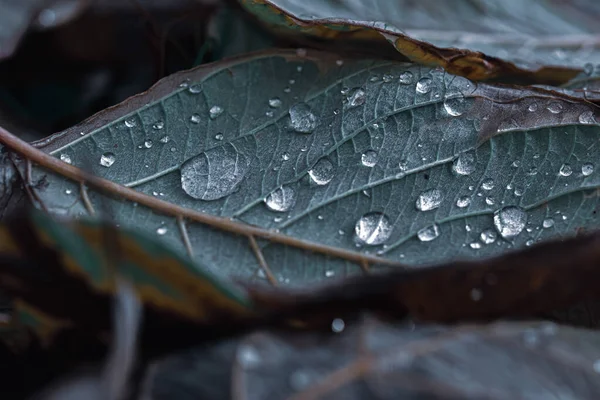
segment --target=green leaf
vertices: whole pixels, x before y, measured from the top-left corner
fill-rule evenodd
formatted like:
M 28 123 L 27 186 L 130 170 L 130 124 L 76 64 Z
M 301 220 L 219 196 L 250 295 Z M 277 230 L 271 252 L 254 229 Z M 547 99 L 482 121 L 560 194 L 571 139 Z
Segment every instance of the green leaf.
M 567 236 L 599 227 L 597 187 L 600 183 L 597 108 L 593 103 L 552 91 L 473 83 L 440 70 L 398 62 L 346 59 L 311 51 L 306 55 L 289 52 L 261 54 L 211 65 L 168 77 L 148 91 L 36 145 L 66 162 L 92 169 L 94 174 L 149 195 L 111 203 L 117 223 L 150 231 L 216 272 L 251 280 L 271 277 L 281 282 L 299 284 L 360 272 L 357 261 L 378 270 L 377 259 L 416 266 L 449 260 L 487 257 L 551 238 Z M 54 213 L 77 216 L 97 208 L 103 197 L 55 174 L 34 166 L 32 183 L 44 205 Z M 260 238 L 254 248 L 248 237 Z M 82 201 L 81 192 L 89 195 L 89 202 Z M 188 225 L 176 222 L 186 216 Z M 114 186 L 107 194 L 118 195 Z
M 600 57 L 594 49 L 598 42 L 598 26 L 596 22 L 600 13 L 600 7 L 594 0 L 586 0 L 579 3 L 511 0 L 501 3 L 462 0 L 449 2 L 429 0 L 419 2 L 376 0 L 359 2 L 347 0 L 311 1 L 279 0 L 239 0 L 244 7 L 269 25 L 334 40 L 330 45 L 336 47 L 340 41 L 357 41 L 367 39 L 387 39 L 401 53 L 414 61 L 428 64 L 441 65 L 451 72 L 473 79 L 506 78 L 522 78 L 539 82 L 563 82 L 574 75 L 568 68 L 580 69 L 585 63 L 599 63 Z M 548 66 L 561 68 L 541 69 Z

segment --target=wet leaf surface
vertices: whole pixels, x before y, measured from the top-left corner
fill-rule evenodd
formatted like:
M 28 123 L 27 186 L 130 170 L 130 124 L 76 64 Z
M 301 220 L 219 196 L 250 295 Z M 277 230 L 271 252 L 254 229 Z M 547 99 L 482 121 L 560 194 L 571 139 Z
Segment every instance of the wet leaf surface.
M 211 398 L 254 399 L 398 399 L 500 399 L 523 398 L 537 399 L 560 398 L 593 398 L 600 389 L 598 375 L 600 368 L 600 344 L 596 331 L 563 327 L 547 322 L 498 323 L 478 326 L 464 325 L 449 327 L 403 323 L 388 323 L 367 318 L 363 323 L 349 324 L 338 334 L 309 333 L 293 335 L 270 332 L 257 332 L 242 338 L 171 357 L 160 364 L 151 375 L 149 389 L 156 400 L 175 397 L 179 399 Z
M 598 30 L 596 22 L 600 10 L 593 0 L 571 3 L 552 1 L 530 1 L 526 3 L 514 0 L 499 4 L 483 1 L 442 2 L 433 0 L 417 2 L 407 0 L 391 2 L 384 0 L 358 1 L 315 1 L 301 2 L 290 0 L 240 0 L 245 8 L 272 26 L 288 28 L 294 31 L 336 40 L 333 46 L 340 41 L 386 38 L 404 55 L 417 62 L 444 66 L 450 72 L 473 79 L 522 79 L 535 82 L 558 83 L 566 81 L 575 74 L 570 68 L 581 69 L 586 62 L 598 63 Z
M 477 84 L 436 69 L 388 61 L 342 60 L 321 53 L 299 54 L 285 52 L 237 59 L 179 74 L 162 81 L 150 91 L 95 116 L 84 123 L 37 144 L 39 148 L 74 166 L 89 166 L 94 174 L 185 209 L 232 219 L 241 226 L 254 226 L 327 247 L 320 255 L 267 239 L 258 241 L 259 253 L 242 237 L 189 221 L 183 233 L 175 218 L 177 210 L 161 215 L 131 201 L 112 202 L 117 223 L 151 232 L 184 251 L 187 236 L 194 259 L 216 272 L 249 280 L 269 278 L 258 261 L 262 255 L 276 281 L 298 284 L 359 272 L 353 257 L 331 256 L 331 248 L 413 265 L 490 256 L 545 240 L 597 228 L 598 144 L 597 109 L 594 103 L 563 93 L 535 89 Z M 101 199 L 91 190 L 87 209 L 78 185 L 34 166 L 32 174 L 39 198 L 52 213 L 75 216 L 88 213 Z M 273 72 L 266 86 L 264 71 Z

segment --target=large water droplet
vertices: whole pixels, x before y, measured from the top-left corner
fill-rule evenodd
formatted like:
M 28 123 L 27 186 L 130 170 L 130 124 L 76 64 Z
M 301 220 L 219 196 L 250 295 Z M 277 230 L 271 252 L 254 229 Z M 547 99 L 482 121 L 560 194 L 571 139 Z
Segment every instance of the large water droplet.
M 542 224 L 543 228 L 547 229 L 553 227 L 555 222 L 553 218 L 547 218 L 543 220 Z
M 594 165 L 591 163 L 587 163 L 583 164 L 581 169 L 582 173 L 584 176 L 588 176 L 592 174 L 594 171 Z
M 209 111 L 209 116 L 211 119 L 215 119 L 216 118 L 224 112 L 224 109 L 221 107 L 217 105 L 213 106 L 212 106 Z
M 72 162 L 71 158 L 68 154 L 64 153 L 62 154 L 60 154 L 60 160 L 68 164 L 72 164 Z
M 462 208 L 468 207 L 469 206 L 471 201 L 469 196 L 462 196 L 458 198 L 456 202 L 457 207 Z
M 593 111 L 583 111 L 585 112 L 581 113 L 578 119 L 581 124 L 594 124 L 596 123 L 595 116 Z
M 459 116 L 463 114 L 466 110 L 468 106 L 468 103 L 463 95 L 459 94 L 460 95 L 454 95 L 450 97 L 446 97 L 444 101 L 444 108 L 448 115 L 453 116 Z
M 452 168 L 453 172 L 458 175 L 469 175 L 475 171 L 475 156 L 474 152 L 470 151 L 468 152 L 462 153 L 454 160 Z
M 385 214 L 377 212 L 372 212 L 364 215 L 358 220 L 355 226 L 355 231 L 357 242 L 368 245 L 379 245 L 388 240 L 392 233 L 393 227 L 388 218 Z
M 286 186 L 281 186 L 272 192 L 266 197 L 264 201 L 266 205 L 270 210 L 278 212 L 284 212 L 288 211 L 295 205 L 296 199 L 296 195 L 295 191 L 292 187 Z
M 282 103 L 281 99 L 277 97 L 276 97 L 269 99 L 268 103 L 270 107 L 274 108 L 278 108 L 281 107 Z
M 435 239 L 439 236 L 440 233 L 439 228 L 437 224 L 436 224 L 429 226 L 422 229 L 417 232 L 417 236 L 420 241 L 425 242 L 431 241 Z
M 499 234 L 505 239 L 511 239 L 519 235 L 524 228 L 527 222 L 527 215 L 525 211 L 519 207 L 515 206 L 508 206 L 494 212 L 494 225 Z
M 343 319 L 337 318 L 333 320 L 331 326 L 332 330 L 334 333 L 338 333 L 342 332 L 345 328 L 345 323 Z
M 411 84 L 413 81 L 413 75 L 410 71 L 406 71 L 402 73 L 401 73 L 399 77 L 399 82 L 406 85 Z
M 308 104 L 304 103 L 298 103 L 291 107 L 289 112 L 290 116 L 291 124 L 292 128 L 297 132 L 302 133 L 312 133 L 316 127 L 317 123 L 317 118 L 312 112 Z
M 495 230 L 491 229 L 487 229 L 482 232 L 481 231 L 480 237 L 481 241 L 485 244 L 491 244 L 495 242 L 497 238 L 497 233 Z
M 377 164 L 378 158 L 378 153 L 372 150 L 369 150 L 367 151 L 361 155 L 361 162 L 364 166 L 369 167 L 373 167 Z
M 333 178 L 335 174 L 334 166 L 328 158 L 325 157 L 318 160 L 316 164 L 308 172 L 310 177 L 312 181 L 318 185 L 325 185 L 329 183 Z
M 234 146 L 228 143 L 228 144 L 210 149 L 184 162 L 181 168 L 181 182 L 183 190 L 194 199 L 209 200 L 215 200 L 226 196 L 232 193 L 242 181 L 249 167 L 249 163 L 246 157 L 237 151 Z
M 366 92 L 361 88 L 355 88 L 350 91 L 350 92 L 347 98 L 348 102 L 349 107 L 356 107 L 364 104 L 366 100 Z
M 485 179 L 482 183 L 482 189 L 486 190 L 488 191 L 493 189 L 495 184 L 493 179 L 489 178 L 487 179 Z
M 103 153 L 100 159 L 100 165 L 101 165 L 108 168 L 112 166 L 116 160 L 116 157 L 114 153 L 110 152 Z
M 571 175 L 573 171 L 572 172 L 572 167 L 568 164 L 563 164 L 560 168 L 559 172 L 560 176 L 562 176 L 567 177 Z
M 443 199 L 443 196 L 441 191 L 437 189 L 430 189 L 420 194 L 416 202 L 416 208 L 421 211 L 427 211 L 432 210 L 438 208 L 441 203 Z
M 424 77 L 419 80 L 416 85 L 416 90 L 418 93 L 425 94 L 430 92 L 431 90 L 432 85 L 432 81 L 429 77 Z

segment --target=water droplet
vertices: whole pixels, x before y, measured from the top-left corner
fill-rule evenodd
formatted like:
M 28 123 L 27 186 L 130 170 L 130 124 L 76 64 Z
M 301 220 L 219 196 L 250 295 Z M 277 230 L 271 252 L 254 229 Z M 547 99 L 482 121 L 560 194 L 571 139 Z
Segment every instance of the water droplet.
M 215 140 L 222 141 L 224 137 L 222 133 L 219 133 L 215 135 Z
M 162 137 L 159 140 L 159 142 L 164 143 L 168 143 L 170 140 L 169 136 L 166 135 Z
M 553 218 L 547 218 L 543 220 L 542 224 L 543 228 L 547 229 L 553 227 L 555 222 L 554 222 Z
M 483 180 L 481 187 L 483 187 L 481 188 L 488 191 L 493 189 L 495 185 L 494 180 L 490 178 Z
M 60 154 L 60 160 L 68 164 L 71 164 L 72 162 L 71 158 L 68 154 L 62 153 L 64 154 Z
M 592 174 L 594 171 L 594 165 L 591 163 L 586 163 L 582 165 L 581 171 L 584 176 L 588 176 Z
M 491 205 L 490 206 L 495 204 L 495 201 L 493 197 L 491 196 L 487 196 L 489 197 L 486 197 L 485 201 L 487 205 Z
M 524 191 L 522 188 L 515 188 L 514 193 L 515 196 L 519 197 L 523 195 Z
M 196 94 L 201 93 L 202 89 L 202 88 L 201 84 L 197 84 L 190 86 L 188 89 L 189 93 L 194 94 Z
M 312 112 L 308 104 L 304 103 L 298 103 L 291 107 L 289 112 L 290 116 L 291 124 L 292 128 L 297 132 L 302 133 L 312 133 L 316 127 L 317 123 L 317 118 Z
M 421 211 L 429 211 L 438 208 L 441 203 L 443 199 L 442 191 L 435 189 L 431 189 L 421 193 L 418 198 L 416 202 L 416 208 Z
M 378 160 L 378 153 L 372 150 L 368 150 L 361 155 L 361 162 L 364 166 L 369 167 L 373 167 L 376 165 Z
M 473 242 L 468 245 L 473 249 L 480 249 L 482 246 L 480 242 Z
M 534 103 L 536 102 L 533 103 L 528 106 L 528 110 L 531 112 L 536 112 L 539 108 L 538 103 Z
M 286 87 L 282 90 L 286 93 L 290 93 L 291 92 L 291 88 L 290 87 Z
M 424 77 L 419 80 L 416 85 L 416 90 L 418 93 L 425 94 L 430 92 L 432 87 L 432 81 L 429 77 Z
M 366 100 L 366 92 L 361 88 L 355 88 L 350 91 L 350 92 L 347 98 L 348 103 L 349 107 L 356 107 L 364 104 Z
M 475 171 L 475 156 L 474 152 L 470 151 L 462 153 L 454 160 L 452 168 L 453 172 L 458 175 L 469 175 Z
M 495 230 L 491 229 L 487 229 L 483 231 L 482 231 L 480 235 L 480 237 L 481 241 L 485 244 L 491 244 L 495 242 L 497 238 L 497 233 Z
M 569 176 L 572 174 L 572 169 L 570 165 L 568 164 L 563 164 L 560 168 L 559 172 L 560 176 L 568 177 Z
M 178 150 L 174 147 L 171 147 L 170 150 L 173 154 L 175 152 Z
M 164 122 L 162 121 L 158 121 L 154 123 L 152 127 L 154 128 L 152 129 L 160 130 L 164 128 Z
M 465 230 L 468 232 L 470 232 L 472 229 L 471 225 L 467 224 L 465 226 Z
M 70 195 L 72 192 L 72 190 L 70 189 L 66 189 L 65 192 L 65 194 Z
M 399 163 L 399 169 L 401 172 L 405 172 L 408 168 L 408 164 L 407 160 L 401 160 Z
M 270 210 L 278 212 L 286 212 L 290 210 L 295 204 L 296 200 L 296 195 L 295 191 L 292 187 L 286 186 L 281 186 L 269 194 L 264 200 L 265 204 Z
M 527 171 L 527 175 L 529 176 L 533 176 L 537 175 L 538 171 L 536 167 L 532 167 Z
M 144 143 L 144 147 L 147 149 L 151 148 L 153 145 L 153 141 L 149 139 L 146 139 Z
M 368 245 L 379 245 L 388 240 L 391 235 L 393 228 L 388 218 L 385 214 L 378 212 L 372 212 L 364 215 L 358 220 L 355 226 L 355 231 L 357 242 Z
M 515 206 L 508 206 L 498 210 L 494 214 L 494 225 L 499 234 L 504 238 L 508 240 L 514 238 L 521 233 L 525 226 L 527 221 L 527 215 L 525 211 L 519 207 Z
M 290 160 L 290 154 L 288 152 L 284 152 L 281 157 L 283 161 L 287 161 Z
M 521 163 L 520 164 L 520 160 L 515 160 L 511 165 L 512 167 L 517 168 L 519 167 Z
M 211 119 L 215 119 L 216 118 L 224 112 L 224 109 L 221 107 L 217 105 L 213 106 L 212 106 L 209 111 L 209 116 Z
M 370 82 L 375 82 L 379 81 L 379 77 L 375 75 L 376 76 L 371 76 L 369 79 Z
M 344 63 L 345 62 L 341 59 L 337 59 L 339 60 L 336 60 L 336 65 L 341 67 Z
M 392 75 L 388 74 L 384 74 L 382 78 L 383 82 L 386 83 L 390 83 L 393 79 L 394 77 Z
M 101 165 L 108 168 L 112 166 L 116 160 L 116 157 L 114 153 L 110 152 L 103 153 L 100 159 L 100 165 Z
M 581 113 L 578 119 L 581 124 L 594 124 L 596 123 L 595 116 L 593 111 L 586 111 L 582 113 Z
M 483 294 L 481 290 L 476 288 L 473 288 L 470 292 L 470 296 L 473 301 L 477 302 L 481 300 Z
M 563 108 L 562 104 L 558 102 L 552 102 L 547 106 L 547 110 L 554 114 L 557 114 L 561 112 Z
M 526 241 L 525 245 L 529 247 L 533 245 L 534 244 L 534 240 L 532 239 L 530 239 Z
M 332 270 L 328 270 L 325 272 L 325 276 L 327 277 L 331 277 L 335 276 L 335 272 Z
M 308 172 L 309 176 L 314 183 L 318 185 L 325 185 L 329 183 L 333 178 L 335 174 L 335 170 L 333 165 L 328 158 L 325 157 L 318 160 L 316 164 Z
M 399 81 L 401 84 L 405 84 L 407 85 L 412 83 L 413 79 L 413 75 L 410 71 L 406 71 L 402 73 L 401 73 L 399 77 Z
M 236 356 L 237 360 L 241 366 L 245 369 L 251 369 L 257 367 L 262 361 L 261 357 L 259 353 L 255 348 L 255 347 L 248 344 L 244 344 L 238 348 Z
M 201 120 L 201 116 L 199 114 L 195 113 L 190 117 L 190 121 L 195 124 L 198 124 Z
M 168 230 L 167 227 L 163 226 L 157 228 L 156 233 L 161 236 L 166 234 Z
M 214 200 L 222 198 L 232 193 L 242 181 L 249 167 L 249 163 L 244 154 L 238 152 L 234 146 L 229 143 L 221 146 L 212 148 L 184 162 L 181 168 L 181 182 L 183 190 L 190 196 L 196 199 L 205 200 Z
M 461 196 L 463 197 L 459 197 L 456 202 L 457 207 L 462 208 L 468 207 L 470 205 L 471 201 L 469 196 Z
M 274 108 L 278 108 L 281 107 L 282 103 L 281 99 L 277 97 L 276 97 L 269 99 L 268 103 L 270 107 Z
M 335 333 L 339 333 L 343 331 L 345 327 L 345 322 L 342 320 L 344 319 L 337 318 L 333 320 L 331 326 L 333 332 Z
M 446 97 L 444 101 L 444 108 L 447 114 L 451 116 L 459 116 L 463 114 L 466 110 L 468 103 L 462 94 L 457 95 L 459 96 Z
M 440 233 L 438 225 L 435 224 L 430 226 L 423 228 L 417 232 L 417 236 L 419 240 L 423 242 L 427 242 L 431 241 L 435 239 L 439 236 Z
M 124 123 L 126 127 L 131 128 L 135 127 L 137 124 L 135 119 L 128 119 L 127 121 L 126 119 Z

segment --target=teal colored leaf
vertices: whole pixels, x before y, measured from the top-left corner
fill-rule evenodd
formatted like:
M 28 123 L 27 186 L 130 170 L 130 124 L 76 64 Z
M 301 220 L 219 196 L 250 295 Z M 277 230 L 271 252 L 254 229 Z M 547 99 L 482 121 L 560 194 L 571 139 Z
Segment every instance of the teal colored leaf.
M 491 256 L 551 238 L 564 237 L 599 227 L 597 190 L 600 183 L 598 108 L 572 93 L 475 83 L 437 69 L 389 61 L 343 59 L 323 53 L 286 51 L 239 58 L 177 74 L 163 80 L 152 89 L 36 145 L 63 161 L 90 169 L 94 174 L 179 207 L 160 211 L 130 201 L 110 200 L 35 165 L 31 174 L 37 195 L 51 212 L 73 216 L 84 215 L 108 200 L 116 222 L 152 233 L 217 273 L 253 280 L 301 284 L 360 272 L 355 254 L 371 257 L 363 268 L 380 269 L 376 258 L 416 266 L 459 258 L 467 259 Z M 225 218 L 231 225 L 200 224 L 191 211 Z M 253 246 L 247 229 L 261 229 Z M 186 223 L 174 218 L 187 212 Z M 82 193 L 89 195 L 89 204 L 82 200 Z

